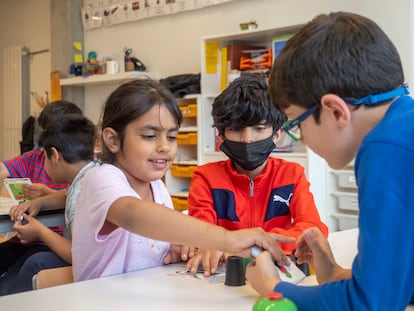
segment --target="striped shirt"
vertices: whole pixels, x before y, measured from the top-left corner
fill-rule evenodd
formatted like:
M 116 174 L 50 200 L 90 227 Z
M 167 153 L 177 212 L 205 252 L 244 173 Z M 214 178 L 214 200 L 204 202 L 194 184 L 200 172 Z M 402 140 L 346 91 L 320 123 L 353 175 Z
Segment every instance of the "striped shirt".
M 52 189 L 59 190 L 67 188 L 70 184 L 54 183 L 47 173 L 44 165 L 45 161 L 45 156 L 43 150 L 44 149 L 36 148 L 16 157 L 12 159 L 8 160 L 4 160 L 3 163 L 7 169 L 11 178 L 22 178 L 26 177 L 31 179 L 32 183 L 41 183 L 47 186 Z M 60 235 L 63 235 L 63 226 L 58 226 L 56 227 L 49 228 Z M 45 244 L 38 240 L 37 242 L 31 243 L 28 245 L 39 244 Z M 17 238 L 12 242 L 19 242 L 21 241 Z
M 7 169 L 9 173 L 11 178 L 21 178 L 26 177 L 31 179 L 32 183 L 41 183 L 53 189 L 58 190 L 67 188 L 70 185 L 66 184 L 60 184 L 54 183 L 47 173 L 45 167 L 44 168 L 45 156 L 43 150 L 38 148 L 32 150 L 24 153 L 12 159 L 8 160 L 4 160 L 3 163 Z

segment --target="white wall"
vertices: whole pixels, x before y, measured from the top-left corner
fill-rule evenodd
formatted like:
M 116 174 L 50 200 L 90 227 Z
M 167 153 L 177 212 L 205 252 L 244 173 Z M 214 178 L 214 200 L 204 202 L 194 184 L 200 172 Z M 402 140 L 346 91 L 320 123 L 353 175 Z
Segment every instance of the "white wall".
M 318 14 L 341 10 L 358 13 L 369 17 L 379 24 L 390 37 L 398 48 L 403 62 L 407 82 L 410 82 L 414 68 L 412 56 L 414 49 L 414 42 L 412 38 L 414 33 L 414 6 L 410 0 L 381 1 L 375 0 L 311 0 L 238 0 L 233 2 L 175 14 L 155 17 L 143 20 L 94 29 L 86 30 L 84 39 L 85 55 L 92 49 L 100 56 L 118 57 L 122 59 L 122 51 L 125 46 L 133 49 L 133 55 L 146 64 L 148 71 L 159 74 L 163 77 L 185 73 L 199 73 L 201 66 L 201 37 L 237 32 L 241 31 L 238 24 L 255 19 L 259 28 L 272 28 L 305 23 Z M 103 101 L 116 86 L 108 87 L 89 87 L 85 93 L 85 114 L 93 120 L 97 122 Z
M 50 48 L 51 41 L 50 20 L 50 0 L 26 0 L 22 1 L 10 0 L 0 0 L 0 27 L 1 31 L 0 40 L 0 99 L 3 99 L 3 48 L 18 45 L 22 45 L 28 47 L 32 52 Z M 30 65 L 31 75 L 30 79 L 31 83 L 31 90 L 45 96 L 45 91 L 50 91 L 49 74 L 51 70 L 50 65 L 50 52 L 36 55 L 31 57 Z M 32 114 L 38 113 L 40 109 L 31 98 L 31 110 Z M 0 102 L 0 112 L 3 116 L 3 106 L 8 103 Z M 3 147 L 0 148 L 0 159 L 3 159 Z M 0 146 L 2 145 L 1 136 L 0 134 Z
M 95 49 L 101 56 L 122 56 L 122 50 L 126 45 L 134 50 L 134 55 L 147 65 L 148 70 L 166 76 L 184 73 L 196 73 L 200 71 L 200 57 L 201 37 L 240 31 L 239 23 L 252 20 L 256 20 L 260 28 L 271 28 L 303 23 L 320 13 L 342 10 L 355 12 L 368 16 L 378 23 L 392 39 L 401 53 L 407 77 L 410 81 L 412 69 L 411 57 L 413 48 L 412 43 L 413 26 L 411 20 L 414 10 L 410 0 L 379 1 L 375 0 L 311 0 L 240 0 L 223 4 L 166 16 L 161 16 L 129 23 L 85 31 L 85 52 Z
M 200 71 L 200 55 L 201 37 L 240 31 L 239 23 L 255 19 L 260 28 L 270 28 L 306 22 L 317 14 L 340 10 L 345 10 L 363 14 L 375 20 L 394 41 L 402 57 L 407 81 L 410 82 L 413 76 L 414 66 L 412 59 L 414 48 L 414 20 L 414 6 L 410 0 L 379 1 L 375 0 L 240 0 L 233 2 L 167 16 L 162 16 L 115 26 L 85 31 L 85 51 L 94 50 L 103 55 L 120 55 L 124 46 L 133 48 L 135 56 L 141 59 L 147 66 L 149 70 L 166 76 L 183 73 L 196 73 Z M 0 0 L 0 27 L 1 31 L 0 50 L 0 73 L 2 72 L 2 51 L 4 47 L 21 44 L 29 47 L 33 51 L 49 48 L 51 43 L 50 12 L 50 0 Z M 31 90 L 42 94 L 50 88 L 49 77 L 50 69 L 50 53 L 33 56 L 31 64 Z M 105 89 L 98 99 L 87 97 L 86 102 L 93 105 L 86 114 L 96 121 L 100 106 L 110 89 Z M 2 98 L 2 84 L 3 74 L 0 75 L 0 98 Z M 31 98 L 32 112 L 39 109 Z M 0 103 L 0 114 L 5 103 Z M 0 148 L 0 159 L 2 159 L 2 148 Z

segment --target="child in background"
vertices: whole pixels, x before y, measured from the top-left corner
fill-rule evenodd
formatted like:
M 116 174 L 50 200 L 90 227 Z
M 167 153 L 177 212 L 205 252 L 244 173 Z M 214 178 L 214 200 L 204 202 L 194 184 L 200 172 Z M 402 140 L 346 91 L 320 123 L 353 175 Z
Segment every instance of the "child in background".
M 25 196 L 31 199 L 52 193 L 55 190 L 65 189 L 69 185 L 56 183 L 49 177 L 44 167 L 44 156 L 41 139 L 39 139 L 38 147 L 14 158 L 0 162 L 0 181 L 7 177 L 16 178 L 29 177 L 33 184 L 23 185 L 22 189 Z M 64 115 L 72 113 L 82 115 L 82 111 L 78 106 L 71 102 L 62 100 L 51 102 L 43 109 L 38 118 L 38 123 L 41 129 L 44 130 L 50 125 Z
M 32 289 L 32 277 L 41 270 L 66 266 L 72 264 L 71 247 L 71 230 L 77 201 L 82 184 L 83 177 L 89 169 L 98 165 L 98 162 L 94 161 L 95 126 L 90 120 L 83 116 L 74 114 L 65 116 L 47 128 L 41 135 L 45 156 L 45 166 L 48 173 L 55 182 L 63 182 L 71 184 L 66 193 L 58 192 L 29 201 L 27 201 L 12 208 L 10 212 L 11 219 L 15 221 L 14 228 L 21 241 L 25 243 L 40 240 L 44 241 L 51 250 L 39 252 L 31 256 L 26 260 L 17 276 L 13 292 L 20 292 Z M 65 231 L 63 237 L 50 230 L 40 222 L 34 218 L 40 210 L 45 210 L 56 207 L 65 208 Z M 22 224 L 23 220 L 28 223 Z
M 29 177 L 34 184 L 24 185 L 22 188 L 24 195 L 32 199 L 58 191 L 56 190 L 65 192 L 68 185 L 67 183 L 54 183 L 47 173 L 44 166 L 45 156 L 43 152 L 41 139 L 39 139 L 39 147 L 10 160 L 6 160 L 0 163 L 0 179 L 8 177 L 18 178 L 19 177 Z M 43 242 L 30 243 L 22 244 L 17 237 L 13 237 L 0 244 L 0 295 L 9 291 L 10 283 L 15 279 L 17 274 L 25 260 L 33 254 L 40 251 L 50 250 Z M 82 111 L 78 106 L 71 102 L 62 100 L 49 103 L 42 111 L 39 116 L 38 122 L 43 131 L 56 122 L 63 116 L 67 114 L 77 114 L 82 115 Z M 52 227 L 51 229 L 58 233 L 62 234 L 62 227 Z
M 411 140 L 414 135 L 414 102 L 405 85 L 401 61 L 397 49 L 378 25 L 368 18 L 353 13 L 338 12 L 316 17 L 289 40 L 275 61 L 269 83 L 271 98 L 276 106 L 292 121 L 283 128 L 325 159 L 331 168 L 339 169 L 345 166 L 355 158 L 354 167 L 358 190 L 359 212 L 359 226 L 358 251 L 351 270 L 343 268 L 336 263 L 327 241 L 316 228 L 308 229 L 297 241 L 298 262 L 309 261 L 314 268 L 320 286 L 298 286 L 280 281 L 271 258 L 266 252 L 258 256 L 255 263 L 247 268 L 247 277 L 251 285 L 263 296 L 275 290 L 294 301 L 300 311 L 335 310 L 404 310 L 414 295 L 414 234 L 413 230 L 414 210 L 414 148 Z
M 259 74 L 245 74 L 231 83 L 214 101 L 212 111 L 214 124 L 223 141 L 219 148 L 231 159 L 214 162 L 197 167 L 192 176 L 188 200 L 190 215 L 204 221 L 232 230 L 256 227 L 261 227 L 267 232 L 276 233 L 297 238 L 307 228 L 317 226 L 327 237 L 328 229 L 321 221 L 303 169 L 299 164 L 270 156 L 281 135 L 281 127 L 286 117 L 274 108 L 269 99 L 265 77 Z M 188 262 L 188 266 L 194 273 L 201 262 L 206 276 L 215 272 L 219 264 L 225 260 L 223 252 L 217 251 L 198 249 L 197 254 Z M 281 243 L 284 253 L 291 254 L 295 243 Z
M 250 248 L 257 244 L 269 250 L 276 261 L 287 264 L 287 258 L 276 248 L 275 239 L 286 241 L 292 240 L 287 237 L 269 235 L 259 228 L 232 232 L 185 215 L 173 209 L 171 198 L 161 179 L 170 167 L 176 155 L 178 130 L 182 120 L 182 116 L 173 96 L 167 89 L 158 82 L 147 79 L 139 79 L 121 85 L 110 95 L 105 104 L 101 122 L 102 130 L 102 165 L 89 170 L 85 176 L 76 209 L 76 216 L 74 220 L 72 247 L 74 278 L 77 281 L 96 278 L 148 268 L 176 261 L 181 258 L 186 259 L 186 254 L 181 255 L 181 248 L 174 249 L 165 241 L 187 245 L 221 249 L 230 252 L 250 256 Z

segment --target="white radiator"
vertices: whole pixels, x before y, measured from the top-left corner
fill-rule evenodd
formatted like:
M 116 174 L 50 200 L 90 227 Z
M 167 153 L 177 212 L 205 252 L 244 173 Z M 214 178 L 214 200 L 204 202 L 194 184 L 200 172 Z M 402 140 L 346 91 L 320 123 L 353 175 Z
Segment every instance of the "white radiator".
M 2 137 L 2 152 L 1 157 L 4 159 L 8 159 L 20 154 L 20 142 L 22 137 L 21 133 L 22 123 L 23 91 L 24 79 L 23 74 L 24 70 L 23 49 L 22 45 L 13 47 L 4 48 L 3 53 L 3 93 L 2 104 L 3 108 L 1 133 Z

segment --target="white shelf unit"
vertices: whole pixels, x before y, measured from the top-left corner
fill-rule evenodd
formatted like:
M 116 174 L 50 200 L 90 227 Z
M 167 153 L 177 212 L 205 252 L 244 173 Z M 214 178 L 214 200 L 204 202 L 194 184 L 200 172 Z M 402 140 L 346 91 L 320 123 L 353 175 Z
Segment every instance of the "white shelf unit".
M 294 33 L 303 25 L 295 25 L 279 28 L 250 30 L 227 34 L 204 37 L 201 40 L 201 93 L 199 115 L 204 117 L 198 119 L 200 131 L 198 143 L 199 143 L 199 164 L 225 159 L 227 157 L 221 152 L 217 152 L 215 146 L 215 130 L 212 126 L 213 122 L 211 115 L 212 103 L 214 99 L 221 91 L 222 80 L 221 49 L 232 43 L 238 43 L 250 45 L 258 45 L 270 48 L 274 38 Z M 332 216 L 333 212 L 331 206 L 333 198 L 326 195 L 330 193 L 331 181 L 329 178 L 328 167 L 324 160 L 303 145 L 299 144 L 294 144 L 292 153 L 284 152 L 272 153 L 273 156 L 300 163 L 304 168 L 322 220 L 327 224 L 331 231 L 337 231 L 336 219 Z
M 223 72 L 222 68 L 221 53 L 222 49 L 233 43 L 249 45 L 264 46 L 268 48 L 272 47 L 273 38 L 295 33 L 299 29 L 301 25 L 278 28 L 247 30 L 234 33 L 204 37 L 201 41 L 201 62 L 202 66 L 201 75 L 201 106 L 202 104 L 201 114 L 203 118 L 199 120 L 202 131 L 200 131 L 200 144 L 201 152 L 200 163 L 204 163 L 226 158 L 222 152 L 216 152 L 215 139 L 215 130 L 212 126 L 213 122 L 211 115 L 212 104 L 215 98 L 222 90 L 222 76 Z M 300 145 L 294 145 L 292 153 L 283 152 L 273 153 L 272 155 L 289 159 L 300 163 L 307 169 L 307 159 L 306 148 Z
M 60 86 L 77 86 L 81 87 L 85 86 L 102 85 L 121 83 L 131 80 L 139 78 L 148 78 L 159 79 L 159 75 L 154 73 L 147 72 L 133 71 L 126 72 L 111 74 L 99 74 L 87 76 L 83 77 L 84 76 L 80 76 L 69 78 L 65 78 L 60 80 Z
M 183 115 L 183 122 L 180 128 L 177 139 L 178 147 L 176 158 L 170 170 L 166 172 L 165 183 L 171 195 L 175 209 L 182 211 L 188 210 L 187 200 L 189 185 L 190 185 L 192 173 L 199 163 L 199 145 L 198 141 L 199 133 L 198 129 L 199 109 L 199 95 L 190 95 L 181 99 L 177 99 L 177 102 Z
M 86 116 L 90 118 L 93 122 L 98 123 L 98 118 L 101 113 L 101 109 L 103 104 L 112 91 L 122 84 L 135 79 L 144 78 L 160 79 L 160 75 L 152 72 L 132 71 L 128 72 L 124 72 L 112 74 L 92 75 L 83 77 L 81 76 L 60 79 L 60 86 L 64 88 L 72 88 L 75 90 L 83 88 L 84 92 L 83 99 L 83 111 Z
M 334 231 L 339 230 L 338 231 L 350 229 L 358 227 L 358 221 L 359 211 L 357 187 L 355 178 L 353 161 L 342 170 L 337 170 L 329 169 L 328 182 L 328 195 L 327 200 L 330 207 L 331 205 L 331 214 L 334 224 Z

